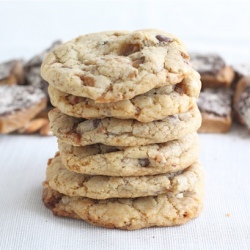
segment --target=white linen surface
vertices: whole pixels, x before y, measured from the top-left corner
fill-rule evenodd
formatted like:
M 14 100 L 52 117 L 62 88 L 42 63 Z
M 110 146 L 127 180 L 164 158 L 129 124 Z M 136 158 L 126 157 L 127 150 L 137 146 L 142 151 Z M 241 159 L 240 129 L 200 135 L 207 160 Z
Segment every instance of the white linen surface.
M 42 138 L 38 136 L 26 136 L 4 135 L 0 136 L 0 195 L 1 199 L 0 208 L 0 250 L 13 249 L 19 250 L 34 249 L 90 249 L 94 250 L 107 249 L 111 250 L 128 249 L 249 249 L 250 241 L 250 137 L 243 128 L 236 127 L 228 134 L 200 134 L 202 148 L 200 160 L 204 166 L 206 174 L 204 209 L 200 217 L 182 226 L 169 228 L 154 228 L 135 231 L 125 231 L 101 228 L 90 225 L 84 222 L 71 219 L 59 218 L 52 215 L 51 211 L 45 208 L 41 200 L 42 194 L 42 183 L 44 179 L 47 159 L 53 156 L 57 149 L 56 138 L 52 137 Z

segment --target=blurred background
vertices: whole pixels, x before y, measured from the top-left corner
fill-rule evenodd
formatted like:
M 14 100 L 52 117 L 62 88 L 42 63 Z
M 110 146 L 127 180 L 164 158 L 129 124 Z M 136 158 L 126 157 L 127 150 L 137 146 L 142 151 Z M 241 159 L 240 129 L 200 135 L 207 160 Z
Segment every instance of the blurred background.
M 0 19 L 1 23 L 0 44 L 0 61 L 16 58 L 28 59 L 48 47 L 54 41 L 58 39 L 65 41 L 73 38 L 81 34 L 106 30 L 131 30 L 145 28 L 157 28 L 165 30 L 176 35 L 185 43 L 188 50 L 199 52 L 215 52 L 220 54 L 229 64 L 250 62 L 250 0 L 231 0 L 226 1 L 222 0 L 213 1 L 209 0 L 201 1 L 196 0 L 158 1 L 138 1 L 134 0 L 118 1 L 98 1 L 92 0 L 90 1 L 0 1 Z

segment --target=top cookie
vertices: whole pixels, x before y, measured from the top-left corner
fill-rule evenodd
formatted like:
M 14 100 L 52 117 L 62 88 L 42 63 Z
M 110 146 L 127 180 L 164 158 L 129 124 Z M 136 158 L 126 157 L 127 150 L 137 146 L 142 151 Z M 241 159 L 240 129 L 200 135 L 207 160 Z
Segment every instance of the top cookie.
M 189 64 L 189 57 L 184 46 L 175 36 L 160 30 L 149 29 L 131 32 L 123 31 L 113 31 L 98 33 L 94 33 L 81 36 L 58 47 L 47 55 L 42 65 L 41 72 L 43 78 L 56 88 L 67 93 L 92 99 L 100 103 L 113 102 L 130 99 L 137 95 L 145 93 L 154 88 L 178 83 L 193 70 Z

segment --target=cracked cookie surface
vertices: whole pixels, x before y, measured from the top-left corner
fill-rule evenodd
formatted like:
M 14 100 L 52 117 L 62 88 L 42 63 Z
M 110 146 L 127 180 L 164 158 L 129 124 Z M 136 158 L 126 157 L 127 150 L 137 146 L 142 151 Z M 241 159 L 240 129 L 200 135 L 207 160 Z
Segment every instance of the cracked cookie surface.
M 198 73 L 192 72 L 194 73 L 186 78 L 180 83 L 176 85 L 171 85 L 153 89 L 146 93 L 137 96 L 132 99 L 109 103 L 96 103 L 91 99 L 72 95 L 58 90 L 50 85 L 49 88 L 49 92 L 51 103 L 61 111 L 61 112 L 71 116 L 84 118 L 88 119 L 109 117 L 113 117 L 121 119 L 135 119 L 141 122 L 150 122 L 154 120 L 159 120 L 165 118 L 166 116 L 185 112 L 191 108 L 195 103 L 200 91 L 201 85 L 200 79 Z
M 199 153 L 199 139 L 197 133 L 193 133 L 182 138 L 164 143 L 133 147 L 119 147 L 109 146 L 102 144 L 97 144 L 80 147 L 76 147 L 65 143 L 61 141 L 58 141 L 59 149 L 62 162 L 70 171 L 91 175 L 125 176 L 135 176 L 152 175 L 182 170 L 190 165 L 198 159 Z
M 59 155 L 56 155 L 55 157 L 49 160 L 46 173 L 46 181 L 49 187 L 59 192 L 69 196 L 81 196 L 96 199 L 121 198 L 128 198 L 141 197 L 161 194 L 162 193 L 171 192 L 177 194 L 186 191 L 192 191 L 202 174 L 202 170 L 201 165 L 196 162 L 184 170 L 165 174 L 149 176 L 131 177 L 117 177 L 105 176 L 87 175 L 75 173 L 68 170 L 66 168 L 62 163 Z
M 161 143 L 180 138 L 188 134 L 195 132 L 201 125 L 201 115 L 196 105 L 186 113 L 168 116 L 164 119 L 147 123 L 142 123 L 131 119 L 123 120 L 114 118 L 94 119 L 87 120 L 68 116 L 62 113 L 58 109 L 54 109 L 49 112 L 49 116 L 51 128 L 55 136 L 62 141 L 68 144 L 76 146 L 82 146 L 100 143 L 107 145 L 120 146 L 139 146 L 157 143 Z
M 203 206 L 204 180 L 202 176 L 196 184 L 193 190 L 177 194 L 169 193 L 161 194 L 156 196 L 152 196 L 135 198 L 122 198 L 99 200 L 76 196 L 77 197 L 72 197 L 64 195 L 48 187 L 46 183 L 44 183 L 43 199 L 44 204 L 55 214 L 53 215 L 68 217 L 83 220 L 91 224 L 108 228 L 115 228 L 127 230 L 132 230 L 156 226 L 172 226 L 184 224 L 199 215 Z
M 111 31 L 84 35 L 74 39 L 58 47 L 48 54 L 43 63 L 41 69 L 41 73 L 43 78 L 56 88 L 67 93 L 92 99 L 99 103 L 112 102 L 131 99 L 133 97 L 147 92 L 154 88 L 180 83 L 183 79 L 193 71 L 189 63 L 189 57 L 184 46 L 175 36 L 160 30 L 150 29 L 130 32 L 126 31 Z

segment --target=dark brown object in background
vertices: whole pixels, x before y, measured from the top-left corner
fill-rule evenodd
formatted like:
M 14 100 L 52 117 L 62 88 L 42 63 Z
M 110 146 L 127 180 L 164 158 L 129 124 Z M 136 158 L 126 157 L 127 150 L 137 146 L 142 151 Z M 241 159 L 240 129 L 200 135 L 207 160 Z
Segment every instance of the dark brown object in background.
M 27 86 L 11 85 L 13 86 L 6 85 L 2 85 L 0 88 L 0 133 L 6 134 L 14 131 L 20 128 L 25 127 L 27 123 L 43 110 L 45 109 L 47 102 L 46 96 L 41 90 L 36 88 L 32 86 Z
M 233 106 L 235 114 L 235 117 L 239 122 L 247 127 L 250 132 L 250 76 L 248 76 L 240 79 L 236 86 L 234 96 L 233 102 Z
M 24 82 L 24 68 L 23 61 L 21 60 L 11 60 L 1 63 L 0 64 L 0 84 L 2 85 L 23 84 Z
M 206 89 L 200 93 L 200 95 L 197 101 L 198 106 L 202 116 L 202 124 L 198 131 L 198 132 L 203 133 L 225 133 L 230 130 L 232 121 L 231 116 L 231 93 L 230 89 L 224 88 L 218 89 Z
M 233 81 L 231 85 L 231 87 L 234 91 L 235 89 L 237 84 L 241 78 L 248 76 L 250 76 L 250 63 L 243 63 L 239 64 L 236 64 L 232 66 L 234 70 L 235 74 L 234 80 Z
M 190 53 L 190 61 L 193 68 L 199 72 L 201 76 L 202 86 L 203 89 L 208 88 L 212 88 L 229 87 L 232 82 L 234 78 L 234 71 L 232 67 L 227 65 L 226 64 L 222 57 L 216 54 L 209 53 L 205 54 L 197 53 Z
M 21 60 L 13 60 L 6 62 L 0 63 L 0 84 L 4 89 L 9 87 L 6 85 L 26 85 L 24 86 L 13 86 L 11 92 L 8 88 L 9 99 L 13 103 L 8 103 L 7 99 L 5 99 L 6 95 L 4 92 L 5 90 L 1 89 L 0 96 L 0 104 L 1 108 L 0 113 L 0 133 L 18 133 L 23 134 L 40 133 L 40 135 L 51 135 L 50 126 L 49 128 L 48 112 L 51 108 L 47 91 L 48 83 L 41 78 L 40 73 L 40 68 L 46 53 L 50 51 L 61 43 L 60 41 L 56 41 L 47 49 L 41 53 L 33 57 L 25 63 Z M 38 94 L 33 97 L 31 102 L 30 96 L 34 93 Z M 7 111 L 9 112 L 5 112 L 5 106 Z M 8 109 L 13 106 L 13 109 Z
M 231 116 L 227 116 L 223 117 L 217 116 L 213 114 L 206 113 L 202 113 L 202 124 L 198 131 L 200 133 L 226 133 L 230 130 L 232 121 L 231 118 Z
M 42 79 L 41 75 L 40 74 L 40 70 L 42 62 L 47 53 L 54 49 L 56 47 L 61 44 L 61 41 L 55 41 L 51 46 L 39 54 L 34 56 L 30 60 L 26 62 L 24 66 L 25 72 L 25 77 L 26 83 L 27 85 L 31 85 L 44 91 L 48 98 L 48 83 Z M 49 97 L 48 100 L 49 102 Z

